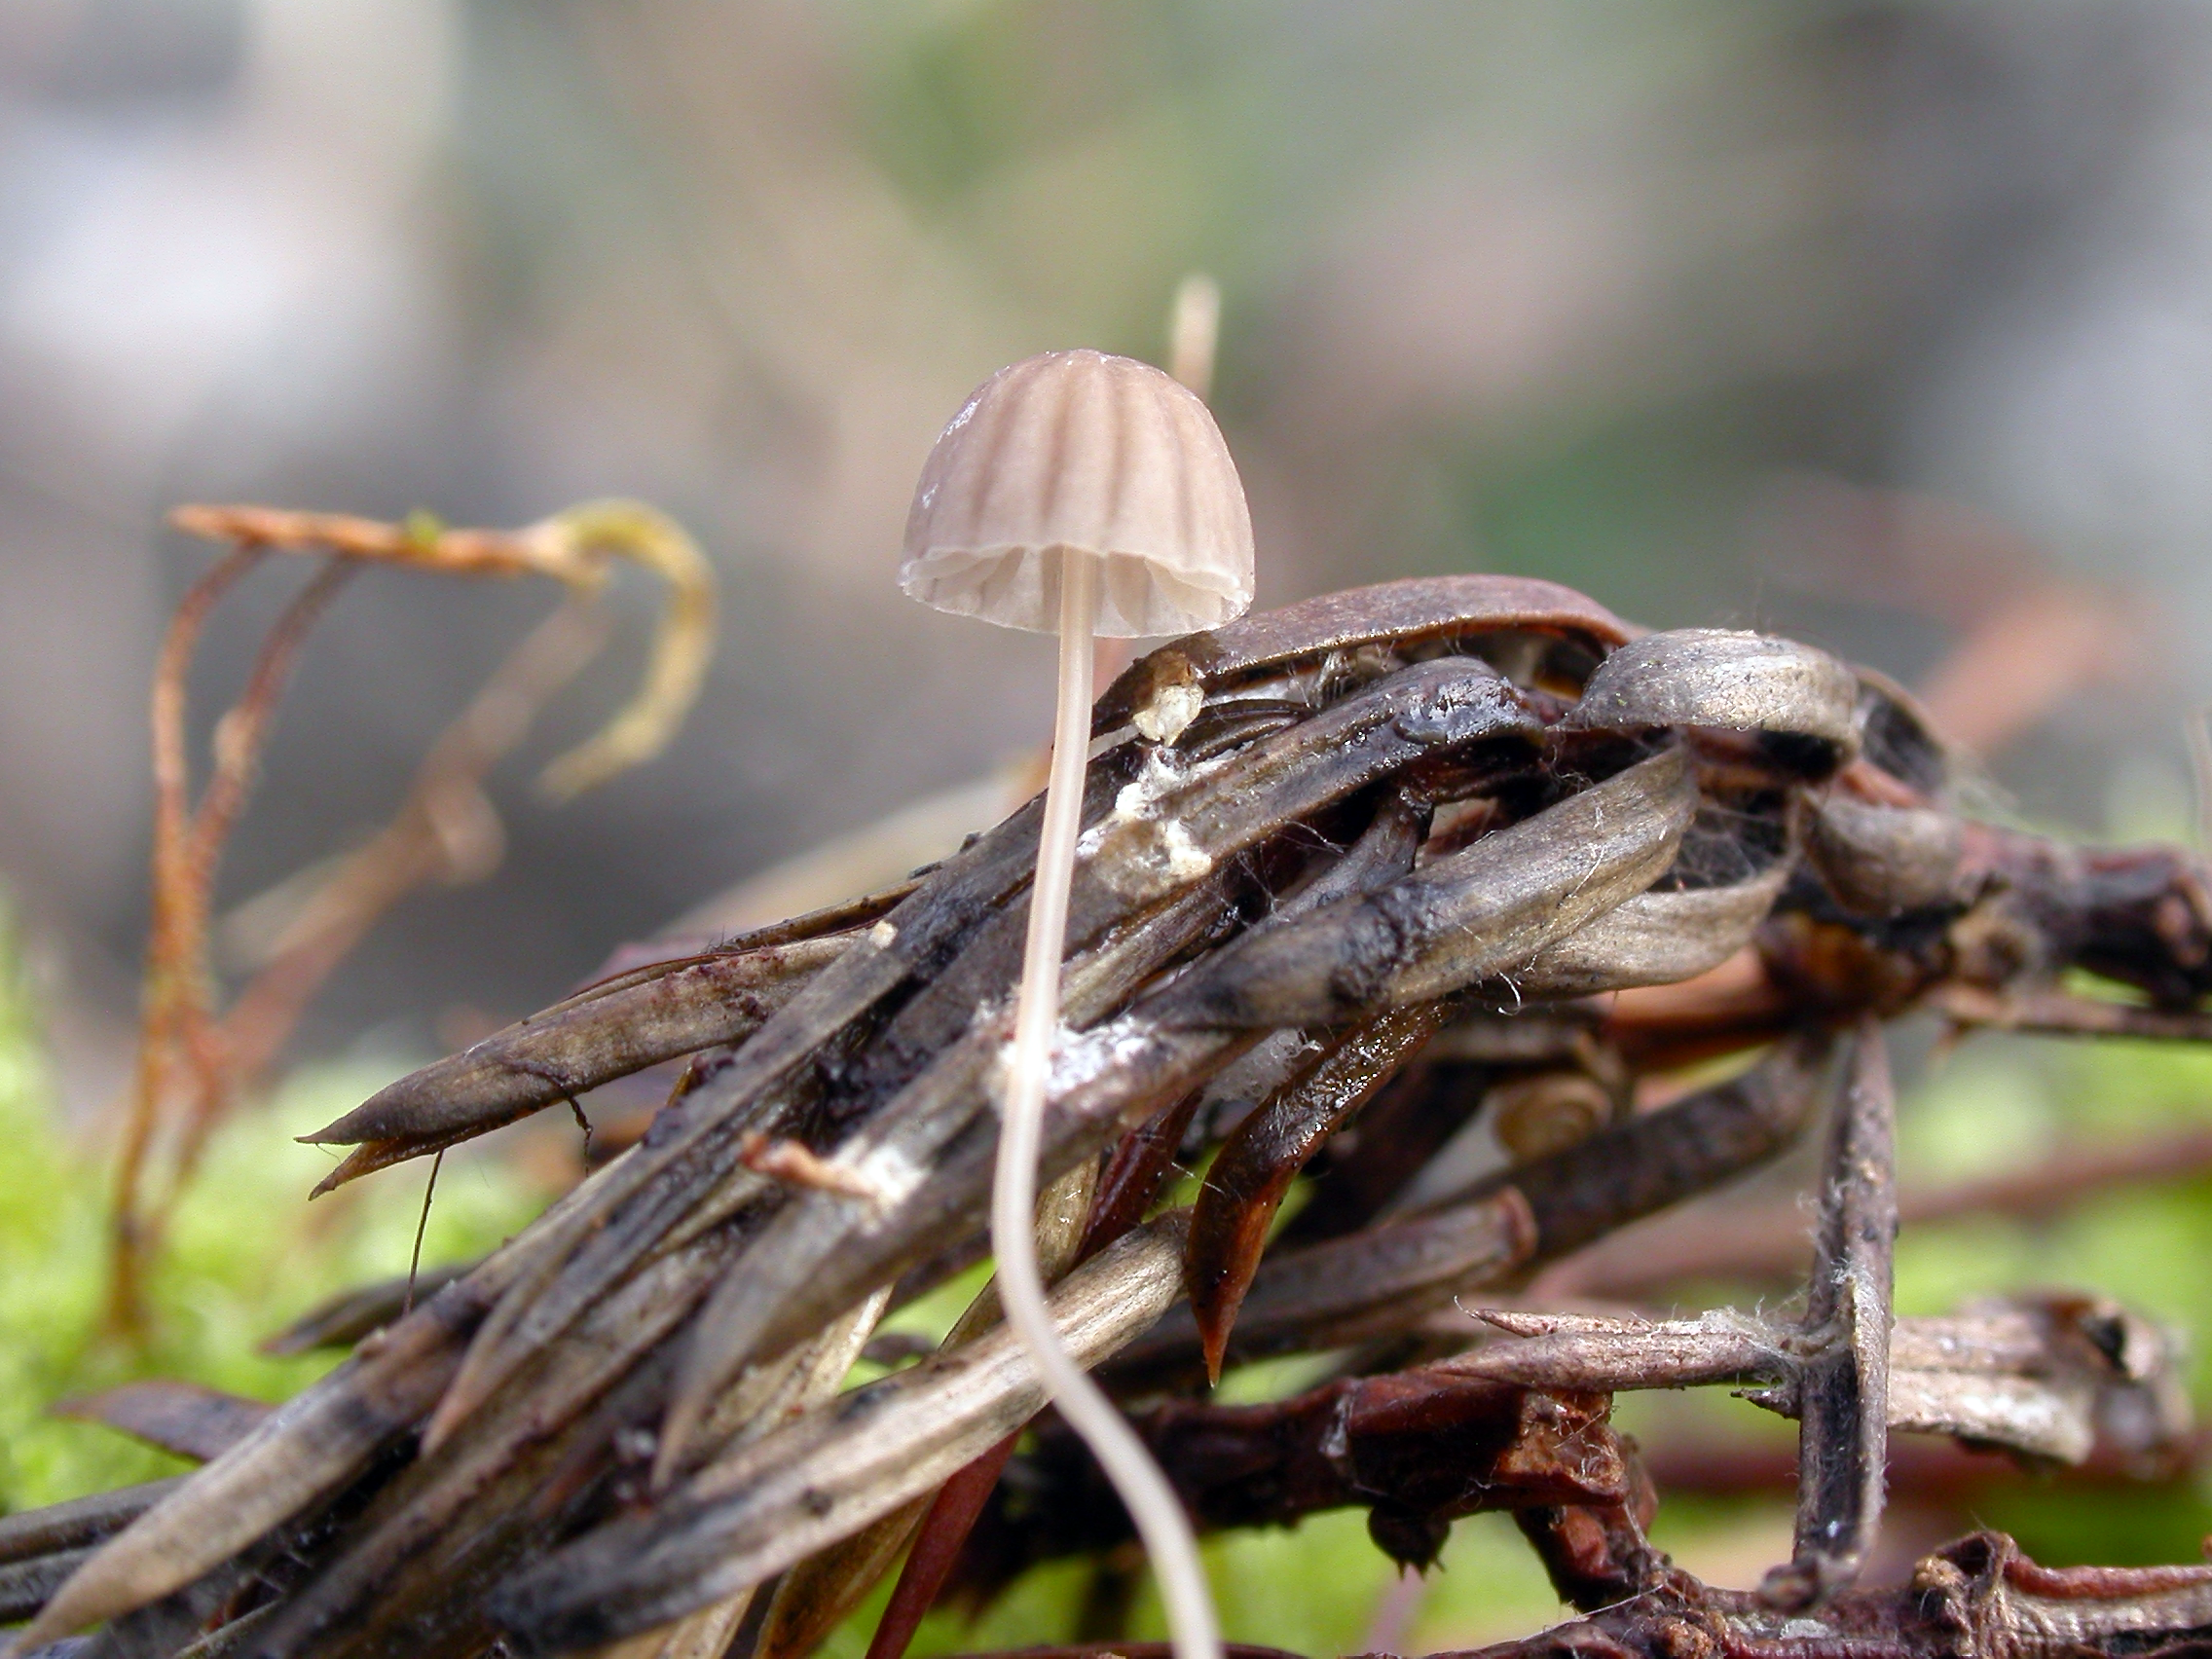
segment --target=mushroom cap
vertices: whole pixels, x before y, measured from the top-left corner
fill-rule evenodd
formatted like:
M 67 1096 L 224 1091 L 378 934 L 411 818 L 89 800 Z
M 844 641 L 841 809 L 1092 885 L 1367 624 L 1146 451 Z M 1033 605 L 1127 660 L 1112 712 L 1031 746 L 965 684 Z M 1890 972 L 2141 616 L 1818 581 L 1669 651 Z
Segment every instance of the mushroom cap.
M 1243 490 L 1226 444 L 1203 401 L 1165 373 L 1133 359 L 1080 350 L 1040 354 L 1002 369 L 977 388 L 941 432 L 924 466 L 907 523 L 900 583 L 909 596 L 940 609 L 1032 631 L 1057 632 L 1061 566 L 1070 554 L 1094 557 L 1102 566 L 1095 633 L 1110 637 L 1171 635 L 1216 626 L 1244 612 L 1253 597 L 1253 536 Z

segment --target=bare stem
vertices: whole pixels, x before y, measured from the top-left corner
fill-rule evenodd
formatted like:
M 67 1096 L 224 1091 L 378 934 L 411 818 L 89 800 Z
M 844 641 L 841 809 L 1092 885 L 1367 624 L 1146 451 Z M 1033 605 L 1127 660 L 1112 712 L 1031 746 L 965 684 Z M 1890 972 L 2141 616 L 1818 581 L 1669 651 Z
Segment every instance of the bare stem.
M 1055 1405 L 1095 1455 L 1129 1512 L 1155 1567 L 1179 1659 L 1221 1659 L 1220 1636 L 1190 1523 L 1161 1472 L 1119 1410 L 1064 1351 L 1047 1309 L 1033 1234 L 1044 1097 L 1059 1009 L 1060 968 L 1088 739 L 1097 571 L 1091 559 L 1068 555 L 1061 570 L 1060 664 L 1055 731 L 992 1194 L 991 1224 L 1000 1291 L 1009 1321 L 1034 1359 Z

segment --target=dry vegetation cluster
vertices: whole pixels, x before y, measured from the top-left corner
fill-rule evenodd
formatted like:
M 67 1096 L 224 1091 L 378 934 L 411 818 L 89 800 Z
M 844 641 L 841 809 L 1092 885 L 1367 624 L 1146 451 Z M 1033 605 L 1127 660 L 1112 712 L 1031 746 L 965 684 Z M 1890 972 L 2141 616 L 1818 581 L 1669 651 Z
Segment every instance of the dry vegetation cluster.
M 1127 1411 L 1201 1530 L 1275 1526 L 1351 1506 L 1393 1560 L 1426 1567 L 1458 1516 L 1509 1512 L 1575 1617 L 1512 1650 L 1681 1659 L 2172 1653 L 2212 1628 L 2212 1567 L 2045 1568 L 1986 1531 L 1924 1556 L 1904 1582 L 1860 1583 L 1916 1435 L 2146 1478 L 2189 1463 L 2195 1447 L 2170 1333 L 2087 1290 L 1894 1316 L 1895 1136 L 1887 1025 L 1930 1012 L 1950 1025 L 2192 1043 L 2212 1036 L 2212 871 L 2170 847 L 2085 851 L 1959 815 L 1941 744 L 1897 686 L 1789 640 L 1707 629 L 1647 634 L 1554 583 L 1468 575 L 1332 594 L 1176 642 L 1136 662 L 1097 701 L 1068 933 L 1063 1039 L 1050 1080 L 1037 1236 L 1061 1339 Z M 797 1659 L 900 1567 L 874 1651 L 892 1659 L 941 1596 L 989 1597 L 1043 1560 L 1094 1560 L 1091 1632 L 1125 1653 L 1128 1524 L 983 1293 L 931 1352 L 876 1327 L 978 1260 L 1040 812 L 1037 802 L 889 891 L 629 969 L 386 1088 L 311 1138 L 350 1149 L 325 1188 L 447 1149 L 654 1066 L 679 1072 L 641 1134 L 599 1133 L 591 1174 L 488 1258 L 445 1274 L 367 1288 L 290 1334 L 351 1355 L 275 1411 L 184 1384 L 120 1390 L 94 1414 L 207 1462 L 199 1472 L 0 1520 L 0 1615 L 30 1620 L 25 1652 L 319 1659 L 612 1651 L 631 1659 Z M 1780 1158 L 1808 1135 L 1820 1140 L 1814 1269 L 1789 1306 L 1663 1318 L 1530 1289 L 1538 1272 Z M 1609 1419 L 1621 1391 L 1728 1385 L 1798 1423 L 1795 1546 L 1755 1591 L 1716 1590 L 1675 1568 L 1646 1534 L 1668 1480 Z M 171 1023 L 209 1028 L 190 925 L 156 937 Z M 1227 1405 L 1208 1384 L 1289 1355 L 1319 1356 L 1299 1393 Z M 1708 1266 L 1789 1256 L 1803 1220 L 1750 1212 Z M 2171 1147 L 2036 1174 L 2047 1192 L 2170 1166 Z M 2017 1183 L 1944 1200 L 1997 1209 L 2038 1201 Z M 864 1354 L 887 1373 L 847 1385 Z

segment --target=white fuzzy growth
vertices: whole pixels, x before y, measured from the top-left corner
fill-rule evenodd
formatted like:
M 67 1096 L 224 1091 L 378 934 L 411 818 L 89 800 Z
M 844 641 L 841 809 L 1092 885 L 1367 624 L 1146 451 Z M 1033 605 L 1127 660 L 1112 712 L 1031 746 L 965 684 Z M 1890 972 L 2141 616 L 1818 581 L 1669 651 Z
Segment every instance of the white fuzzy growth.
M 894 1208 L 916 1191 L 928 1177 L 930 1172 L 895 1144 L 878 1144 L 865 1150 L 846 1166 L 874 1193 L 873 1202 L 882 1210 Z M 831 1161 L 845 1164 L 845 1159 Z
M 1169 819 L 1161 826 L 1161 843 L 1167 875 L 1178 883 L 1195 881 L 1208 874 L 1214 866 L 1212 858 L 1195 843 L 1181 821 Z
M 1197 769 L 1174 764 L 1163 748 L 1147 748 L 1137 775 L 1118 792 L 1112 812 L 1081 835 L 1077 844 L 1077 860 L 1085 862 L 1094 857 L 1108 835 L 1129 825 L 1152 820 L 1163 798 L 1197 775 Z
M 1171 743 L 1187 729 L 1204 705 L 1205 695 L 1202 687 L 1194 683 L 1161 685 L 1131 717 L 1132 723 L 1143 736 L 1158 743 Z
M 1151 1040 L 1139 1025 L 1124 1018 L 1082 1033 L 1063 1026 L 1056 1032 L 1048 1086 L 1048 1099 L 1058 1101 L 1138 1056 Z
M 1118 793 L 1109 824 L 1141 821 L 1154 816 L 1161 799 L 1190 780 L 1191 771 L 1174 763 L 1164 749 L 1155 748 L 1147 751 L 1137 776 Z

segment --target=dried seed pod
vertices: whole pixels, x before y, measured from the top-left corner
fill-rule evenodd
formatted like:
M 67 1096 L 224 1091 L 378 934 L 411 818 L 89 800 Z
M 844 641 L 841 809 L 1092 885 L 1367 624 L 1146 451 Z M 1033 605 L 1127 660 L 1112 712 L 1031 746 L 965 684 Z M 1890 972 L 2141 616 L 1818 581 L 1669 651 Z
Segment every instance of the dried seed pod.
M 1578 592 L 1538 578 L 1482 573 L 1407 579 L 1323 595 L 1176 641 L 1138 660 L 1110 685 L 1094 706 L 1093 731 L 1103 733 L 1129 721 L 1167 688 L 1197 686 L 1209 696 L 1253 679 L 1380 645 L 1425 649 L 1440 642 L 1521 631 L 1565 647 L 1565 654 L 1590 666 L 1641 632 Z
M 1647 635 L 1616 651 L 1592 676 L 1582 697 L 1563 722 L 1572 728 L 1631 729 L 1673 726 L 1758 732 L 1773 750 L 1801 739 L 1797 752 L 1776 756 L 1813 775 L 1824 775 L 1857 753 L 1859 682 L 1844 664 L 1813 647 L 1753 633 L 1706 629 L 1686 629 Z
M 845 953 L 851 939 L 835 936 L 674 964 L 625 984 L 576 998 L 510 1025 L 468 1049 L 403 1077 L 322 1129 L 299 1138 L 312 1145 L 395 1141 L 423 1151 L 485 1132 L 649 1065 L 720 1043 L 741 1042 L 784 1005 L 805 979 Z M 315 1188 L 319 1195 L 358 1173 L 343 1165 Z
M 1614 1098 L 1598 1080 L 1583 1072 L 1552 1071 L 1511 1080 L 1491 1090 L 1483 1103 L 1496 1140 L 1517 1162 L 1525 1163 L 1577 1145 L 1602 1129 L 1616 1115 Z
M 1962 901 L 1969 896 L 1960 890 L 1965 845 L 1965 830 L 1958 818 L 1942 811 L 1866 804 L 1832 789 L 1815 799 L 1805 819 L 1805 854 L 1839 903 L 1856 914 L 1879 918 Z
M 1716 967 L 1747 945 L 1772 909 L 1792 866 L 1779 860 L 1751 880 L 1726 887 L 1649 891 L 1634 896 L 1540 952 L 1503 980 L 1506 990 L 1528 1002 L 1591 995 L 1639 986 L 1679 983 Z

